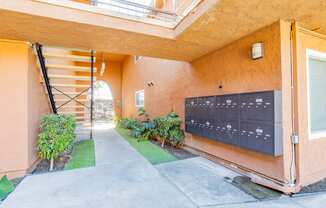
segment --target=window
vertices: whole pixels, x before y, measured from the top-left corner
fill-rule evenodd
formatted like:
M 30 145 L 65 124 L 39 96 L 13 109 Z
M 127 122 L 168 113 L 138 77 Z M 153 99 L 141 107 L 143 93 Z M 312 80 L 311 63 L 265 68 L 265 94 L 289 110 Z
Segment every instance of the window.
M 141 107 L 144 107 L 144 95 L 145 97 L 144 92 L 144 90 L 138 90 L 140 91 L 136 91 L 135 94 L 135 100 L 136 106 L 137 108 Z
M 326 53 L 319 52 L 308 49 L 307 52 L 307 77 L 308 83 L 307 81 L 308 88 L 307 86 L 308 91 L 307 96 L 308 94 L 308 118 L 309 138 L 314 139 L 312 138 L 317 138 L 326 137 L 326 96 L 325 92 L 326 86 Z

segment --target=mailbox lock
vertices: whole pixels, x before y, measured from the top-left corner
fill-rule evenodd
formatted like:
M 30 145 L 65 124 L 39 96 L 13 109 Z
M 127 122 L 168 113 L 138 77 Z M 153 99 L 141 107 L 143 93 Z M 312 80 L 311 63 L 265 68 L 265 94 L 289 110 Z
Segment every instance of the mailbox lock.
M 263 130 L 259 128 L 256 129 L 256 134 L 258 135 L 262 135 L 263 134 Z

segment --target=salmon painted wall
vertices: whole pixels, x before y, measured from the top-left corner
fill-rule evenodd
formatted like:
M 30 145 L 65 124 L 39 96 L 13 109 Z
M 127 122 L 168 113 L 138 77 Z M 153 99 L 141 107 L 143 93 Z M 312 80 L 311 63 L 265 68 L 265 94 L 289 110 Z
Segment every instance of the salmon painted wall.
M 4 99 L 0 99 L 0 112 L 1 116 L 0 123 L 2 133 L 0 139 L 0 176 L 6 174 L 11 178 L 23 175 L 32 165 L 36 161 L 35 144 L 36 136 L 38 132 L 40 114 L 47 111 L 47 104 L 46 100 L 42 99 L 41 90 L 34 57 L 29 45 L 25 42 L 12 41 L 8 40 L 0 40 L 0 92 Z
M 277 22 L 237 41 L 211 54 L 205 56 L 191 63 L 166 60 L 144 57 L 135 63 L 133 57 L 126 58 L 123 67 L 122 83 L 123 111 L 123 117 L 136 117 L 135 96 L 135 91 L 145 89 L 145 108 L 152 117 L 167 113 L 172 110 L 176 111 L 184 120 L 184 100 L 186 97 L 197 96 L 218 95 L 222 94 L 248 92 L 268 90 L 281 90 L 283 82 L 288 80 L 282 80 L 282 67 L 287 65 L 281 62 L 281 52 L 286 53 L 286 50 L 281 50 L 281 29 L 285 27 L 283 23 Z M 187 133 L 186 138 L 186 144 L 190 146 L 260 173 L 278 180 L 286 181 L 288 176 L 283 157 L 273 157 L 216 142 Z M 257 60 L 250 59 L 251 44 L 257 42 L 263 41 L 265 45 L 265 51 L 264 58 Z M 145 84 L 149 82 L 153 82 L 155 86 L 149 87 Z M 219 85 L 222 85 L 223 89 L 219 89 Z
M 28 118 L 27 122 L 28 128 L 28 165 L 29 169 L 33 168 L 36 164 L 38 158 L 36 146 L 37 146 L 37 138 L 39 131 L 40 122 L 43 115 L 50 113 L 49 103 L 48 102 L 48 98 L 44 88 L 40 81 L 41 74 L 37 64 L 38 61 L 36 57 L 31 48 L 29 48 L 28 53 L 28 58 L 29 62 L 27 74 L 27 108 Z
M 326 159 L 326 138 L 309 139 L 308 130 L 309 132 L 308 123 L 308 97 L 307 92 L 308 84 L 306 60 L 306 49 L 312 49 L 321 52 L 326 53 L 326 36 L 322 35 L 299 28 L 297 28 L 296 42 L 297 46 L 297 71 L 296 75 L 297 83 L 297 110 L 299 143 L 298 147 L 299 173 L 299 180 L 302 185 L 306 185 L 325 178 L 326 174 L 326 163 L 324 162 Z

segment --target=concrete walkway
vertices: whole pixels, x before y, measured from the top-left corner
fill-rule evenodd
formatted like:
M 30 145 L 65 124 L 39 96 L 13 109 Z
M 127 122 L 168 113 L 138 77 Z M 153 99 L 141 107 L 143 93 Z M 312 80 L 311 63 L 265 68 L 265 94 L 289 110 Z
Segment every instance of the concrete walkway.
M 295 198 L 286 197 L 276 201 L 260 202 L 236 188 L 225 180 L 225 176 L 232 178 L 238 174 L 200 157 L 153 166 L 146 160 L 112 129 L 103 130 L 97 129 L 94 135 L 96 154 L 96 167 L 36 175 L 27 176 L 16 189 L 0 206 L 0 208 L 97 208 L 107 207 L 118 208 L 184 208 L 207 207 L 213 208 L 224 207 L 235 207 L 240 208 L 251 207 L 264 208 L 323 207 L 326 202 L 326 194 L 322 194 Z

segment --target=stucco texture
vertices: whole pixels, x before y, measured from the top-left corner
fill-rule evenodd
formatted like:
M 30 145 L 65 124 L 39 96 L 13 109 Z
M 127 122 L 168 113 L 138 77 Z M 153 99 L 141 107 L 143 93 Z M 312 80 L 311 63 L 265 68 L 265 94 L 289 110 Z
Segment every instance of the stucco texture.
M 321 52 L 326 53 L 326 36 L 321 35 L 298 28 L 296 31 L 296 42 L 297 46 L 296 49 L 297 57 L 296 62 L 297 66 L 296 77 L 297 107 L 296 115 L 297 117 L 297 130 L 299 137 L 299 143 L 297 152 L 299 163 L 298 169 L 300 182 L 303 186 L 317 181 L 325 177 L 326 173 L 326 165 L 324 161 L 326 160 L 326 138 L 321 138 L 313 139 L 309 138 L 308 115 L 308 105 L 309 99 L 307 94 L 308 90 L 308 85 L 306 55 L 306 50 L 310 49 Z
M 123 109 L 123 116 L 128 117 L 136 117 L 135 96 L 135 91 L 145 89 L 145 108 L 152 117 L 167 113 L 172 110 L 176 112 L 184 119 L 184 98 L 192 96 L 203 96 L 269 90 L 282 90 L 281 40 L 281 23 L 277 22 L 237 41 L 211 54 L 205 56 L 190 63 L 150 58 L 144 57 L 135 63 L 133 57 L 127 58 L 123 65 L 122 85 Z M 273 157 L 227 145 L 189 134 L 186 134 L 186 141 L 187 145 L 259 173 L 281 181 L 286 181 L 287 175 L 284 169 L 283 157 Z M 255 42 L 263 42 L 265 46 L 264 58 L 257 60 L 252 60 L 250 56 L 251 44 Z M 154 86 L 150 87 L 146 86 L 148 82 L 153 82 Z M 218 88 L 222 85 L 222 89 Z
M 34 164 L 37 159 L 35 149 L 35 144 L 38 131 L 39 121 L 41 115 L 48 111 L 48 105 L 42 88 L 40 84 L 38 71 L 33 53 L 29 46 L 26 42 L 21 42 L 4 40 L 0 40 L 0 91 L 4 99 L 0 99 L 1 128 L 0 147 L 0 176 L 6 174 L 11 178 L 23 175 Z

